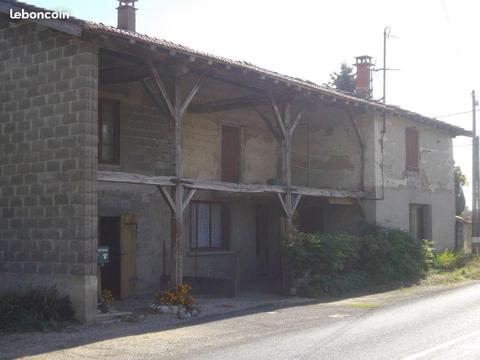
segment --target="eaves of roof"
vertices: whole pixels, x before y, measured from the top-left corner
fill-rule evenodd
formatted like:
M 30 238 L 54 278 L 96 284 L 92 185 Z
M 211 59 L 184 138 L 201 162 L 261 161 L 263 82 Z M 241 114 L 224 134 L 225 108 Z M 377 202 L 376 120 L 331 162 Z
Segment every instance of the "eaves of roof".
M 310 81 L 297 78 L 282 74 L 266 69 L 257 66 L 249 62 L 234 60 L 200 51 L 172 42 L 136 32 L 124 30 L 105 24 L 82 20 L 76 18 L 70 17 L 71 18 L 62 22 L 80 27 L 83 30 L 95 33 L 111 35 L 125 40 L 135 44 L 144 44 L 157 46 L 157 47 L 187 55 L 205 59 L 207 61 L 228 65 L 252 72 L 256 72 L 260 76 L 298 87 L 300 89 L 354 103 L 369 106 L 379 111 L 401 115 L 410 119 L 428 126 L 432 126 L 450 132 L 452 136 L 472 136 L 471 132 L 464 129 L 436 119 L 392 105 L 386 104 L 373 100 L 361 98 L 348 93 L 343 92 L 319 85 Z M 0 12 L 5 12 L 7 6 L 33 11 L 51 11 L 33 5 L 12 0 L 0 0 Z M 55 22 L 36 21 L 48 26 Z M 69 27 L 66 31 L 73 35 L 81 36 L 68 31 Z M 57 26 L 56 30 L 62 30 Z

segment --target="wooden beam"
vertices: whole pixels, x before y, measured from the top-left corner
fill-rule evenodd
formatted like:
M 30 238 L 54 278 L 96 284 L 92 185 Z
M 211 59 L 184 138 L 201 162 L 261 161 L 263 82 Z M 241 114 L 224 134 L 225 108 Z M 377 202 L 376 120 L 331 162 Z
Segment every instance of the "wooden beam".
M 275 100 L 273 93 L 270 93 L 270 101 L 273 112 L 278 125 L 281 131 L 282 136 L 284 139 L 287 135 L 287 133 L 285 129 L 284 120 L 281 115 Z
M 301 194 L 295 194 L 295 197 L 293 201 L 292 209 L 292 213 L 296 213 L 295 212 L 299 204 L 300 200 L 302 196 Z
M 206 75 L 202 74 L 197 78 L 197 79 L 195 83 L 187 96 L 184 100 L 181 107 L 180 112 L 180 116 L 182 116 L 183 115 L 190 104 L 192 100 L 198 91 Z
M 163 186 L 158 186 L 158 188 L 160 191 L 165 201 L 173 214 L 175 213 L 175 204 L 170 194 L 169 190 L 171 190 Z
M 151 185 L 164 186 L 173 186 L 175 185 L 174 181 L 175 177 L 163 176 L 152 176 L 130 173 L 119 172 L 103 171 L 97 171 L 97 181 L 110 182 L 123 183 Z
M 284 193 L 286 189 L 282 186 L 269 185 L 257 184 L 243 184 L 224 182 L 217 181 L 199 180 L 184 178 L 182 180 L 184 187 L 193 189 L 204 190 L 210 190 L 227 192 L 244 193 L 261 193 L 265 192 L 276 193 Z
M 302 118 L 302 111 L 300 111 L 297 115 L 295 120 L 293 124 L 291 125 L 290 130 L 290 136 L 293 136 L 293 134 L 297 126 L 300 122 Z
M 282 196 L 282 194 L 278 193 L 277 192 L 277 196 L 281 204 L 283 209 L 286 216 L 289 216 L 289 210 L 285 201 Z
M 191 200 L 195 194 L 197 190 L 195 189 L 190 189 L 185 195 L 185 196 L 183 200 L 182 208 L 182 212 L 184 212 L 186 208 L 189 204 Z
M 175 111 L 174 107 L 163 82 L 161 79 L 159 74 L 156 68 L 151 60 L 147 59 L 146 61 L 154 80 L 156 85 L 161 93 L 167 107 L 172 117 L 175 118 Z
M 172 119 L 170 114 L 166 112 L 164 108 L 160 104 L 157 99 L 148 85 L 145 81 L 146 80 L 141 80 L 140 82 L 146 93 L 151 99 L 155 105 L 160 114 L 166 120 L 170 133 L 172 130 Z
M 270 130 L 272 134 L 276 139 L 279 142 L 283 141 L 281 135 L 277 133 L 277 131 L 273 126 L 271 122 L 269 117 L 264 114 L 259 108 L 255 109 L 256 112 Z

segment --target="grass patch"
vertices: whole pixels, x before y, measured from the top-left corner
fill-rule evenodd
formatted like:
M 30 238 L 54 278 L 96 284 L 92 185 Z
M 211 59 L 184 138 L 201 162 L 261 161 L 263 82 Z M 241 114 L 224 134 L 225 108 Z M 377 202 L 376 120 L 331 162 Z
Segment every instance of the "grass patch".
M 480 257 L 478 256 L 465 261 L 464 265 L 455 269 L 448 271 L 441 269 L 432 269 L 426 274 L 425 278 L 420 281 L 420 285 L 445 285 L 457 283 L 464 281 L 471 280 L 480 280 Z
M 369 310 L 378 308 L 380 306 L 379 304 L 371 303 L 350 303 L 346 305 L 353 308 Z

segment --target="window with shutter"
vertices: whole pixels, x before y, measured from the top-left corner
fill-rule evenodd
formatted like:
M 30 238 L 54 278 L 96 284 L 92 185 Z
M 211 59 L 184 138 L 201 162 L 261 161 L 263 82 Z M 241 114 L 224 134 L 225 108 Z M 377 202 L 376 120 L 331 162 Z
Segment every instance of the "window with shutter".
M 406 170 L 411 171 L 419 171 L 419 138 L 418 131 L 414 128 L 405 128 L 405 136 L 406 158 Z

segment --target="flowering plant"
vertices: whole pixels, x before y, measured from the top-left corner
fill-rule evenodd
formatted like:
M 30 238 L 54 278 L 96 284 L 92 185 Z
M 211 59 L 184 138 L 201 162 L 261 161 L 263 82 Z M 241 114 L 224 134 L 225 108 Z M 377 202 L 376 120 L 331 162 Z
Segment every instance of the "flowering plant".
M 182 305 L 186 307 L 191 307 L 195 302 L 195 301 L 191 294 L 192 289 L 190 285 L 186 284 L 181 284 L 176 287 L 168 289 L 159 293 L 156 297 L 156 302 L 161 304 L 168 305 Z

